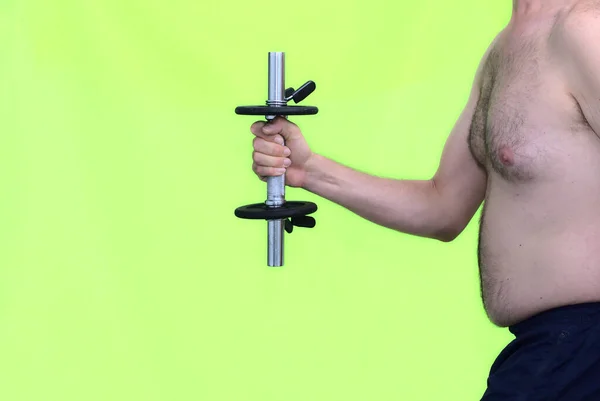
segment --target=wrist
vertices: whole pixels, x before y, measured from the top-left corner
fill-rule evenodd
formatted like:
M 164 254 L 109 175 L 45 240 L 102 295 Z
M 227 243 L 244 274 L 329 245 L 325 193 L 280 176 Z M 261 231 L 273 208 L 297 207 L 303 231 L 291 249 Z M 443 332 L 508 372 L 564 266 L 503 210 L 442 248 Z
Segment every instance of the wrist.
M 314 193 L 318 192 L 318 187 L 323 178 L 323 163 L 326 159 L 321 155 L 317 153 L 311 153 L 311 155 L 306 162 L 304 166 L 305 175 L 303 183 L 301 187 L 306 190 Z

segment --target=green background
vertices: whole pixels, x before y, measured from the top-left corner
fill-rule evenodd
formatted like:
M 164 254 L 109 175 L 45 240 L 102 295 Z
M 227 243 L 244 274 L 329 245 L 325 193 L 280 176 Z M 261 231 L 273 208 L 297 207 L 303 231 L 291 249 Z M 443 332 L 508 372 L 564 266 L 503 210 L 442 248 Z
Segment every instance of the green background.
M 188 401 L 479 400 L 492 361 L 509 339 L 507 331 L 490 325 L 480 303 L 476 261 L 477 215 L 459 239 L 449 244 L 401 234 L 372 224 L 336 205 L 299 189 L 287 190 L 287 200 L 312 200 L 319 205 L 317 229 L 298 229 L 286 239 L 286 265 L 279 269 L 266 267 L 266 223 L 235 219 L 235 207 L 265 200 L 266 188 L 251 172 L 251 117 L 234 115 L 236 105 L 263 103 L 267 95 L 267 52 L 286 51 L 288 86 L 296 86 L 312 78 L 318 90 L 304 102 L 320 107 L 319 115 L 295 118 L 315 151 L 363 171 L 398 178 L 429 178 L 437 167 L 443 144 L 466 100 L 477 64 L 491 39 L 510 17 L 509 1 L 334 2 L 307 0 L 301 2 L 149 0 L 2 0 L 0 10 L 0 399 L 4 401 Z

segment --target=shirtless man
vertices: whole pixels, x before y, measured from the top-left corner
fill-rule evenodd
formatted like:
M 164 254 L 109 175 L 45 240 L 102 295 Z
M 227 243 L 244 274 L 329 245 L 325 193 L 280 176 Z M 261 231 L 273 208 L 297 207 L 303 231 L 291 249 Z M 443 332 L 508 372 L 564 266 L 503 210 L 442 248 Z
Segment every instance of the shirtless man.
M 509 328 L 516 337 L 502 352 L 492 366 L 483 400 L 600 400 L 600 0 L 514 0 L 512 16 L 508 24 L 494 39 L 485 53 L 477 70 L 470 96 L 445 145 L 437 172 L 429 180 L 396 180 L 367 175 L 311 151 L 299 128 L 281 117 L 269 123 L 255 122 L 250 129 L 254 135 L 253 171 L 262 179 L 286 173 L 286 185 L 300 187 L 338 204 L 375 223 L 401 232 L 448 242 L 459 235 L 483 202 L 478 251 L 482 298 L 486 312 L 493 324 Z

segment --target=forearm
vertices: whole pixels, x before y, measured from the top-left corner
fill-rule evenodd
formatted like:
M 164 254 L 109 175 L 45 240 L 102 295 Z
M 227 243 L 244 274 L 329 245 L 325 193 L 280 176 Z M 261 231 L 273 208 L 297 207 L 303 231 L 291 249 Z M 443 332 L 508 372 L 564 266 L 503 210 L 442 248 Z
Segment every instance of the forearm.
M 433 180 L 399 180 L 373 176 L 350 168 L 320 155 L 315 154 L 307 164 L 307 174 L 306 183 L 302 188 L 342 206 L 360 216 L 376 224 L 408 234 L 446 241 L 451 239 L 455 235 L 448 221 L 448 215 L 443 211 L 442 200 Z

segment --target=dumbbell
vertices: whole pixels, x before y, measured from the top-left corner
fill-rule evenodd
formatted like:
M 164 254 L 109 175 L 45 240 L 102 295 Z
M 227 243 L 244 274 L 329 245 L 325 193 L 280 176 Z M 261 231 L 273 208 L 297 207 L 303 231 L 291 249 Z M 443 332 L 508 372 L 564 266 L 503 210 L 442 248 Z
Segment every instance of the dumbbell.
M 246 205 L 235 209 L 235 216 L 242 219 L 267 220 L 268 236 L 267 263 L 271 267 L 282 267 L 284 262 L 284 232 L 292 233 L 294 226 L 300 227 L 313 228 L 316 223 L 315 219 L 309 215 L 317 211 L 317 206 L 314 202 L 298 201 L 285 201 L 285 175 L 267 178 L 267 198 L 265 202 Z M 300 106 L 288 105 L 289 100 L 298 104 L 307 97 L 316 89 L 316 85 L 313 81 L 309 81 L 296 90 L 292 88 L 285 89 L 285 52 L 268 52 L 268 99 L 265 105 L 237 106 L 234 112 L 239 115 L 264 115 L 268 122 L 279 116 L 286 118 L 291 115 L 314 115 L 318 113 L 318 108 L 313 106 Z

